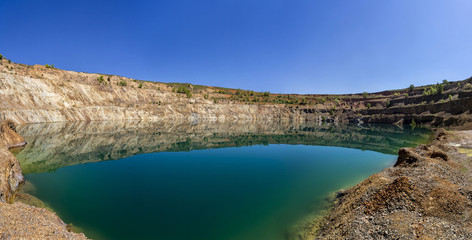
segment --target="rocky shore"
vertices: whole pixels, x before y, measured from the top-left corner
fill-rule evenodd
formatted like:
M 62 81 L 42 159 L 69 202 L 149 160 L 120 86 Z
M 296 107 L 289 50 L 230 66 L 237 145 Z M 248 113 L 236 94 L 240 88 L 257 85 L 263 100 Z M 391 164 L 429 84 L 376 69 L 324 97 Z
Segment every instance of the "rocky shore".
M 82 234 L 74 233 L 69 231 L 67 226 L 57 215 L 46 209 L 32 206 L 15 201 L 17 197 L 16 191 L 24 181 L 19 162 L 8 149 L 14 147 L 22 146 L 26 144 L 25 140 L 16 131 L 14 123 L 10 121 L 0 121 L 0 239 L 88 239 Z
M 339 192 L 327 216 L 310 224 L 305 232 L 301 237 L 305 239 L 472 239 L 472 155 L 470 149 L 472 145 L 472 131 L 451 131 L 437 130 L 431 145 L 420 145 L 414 148 L 400 148 L 398 159 L 395 165 L 371 176 L 357 185 L 343 192 Z

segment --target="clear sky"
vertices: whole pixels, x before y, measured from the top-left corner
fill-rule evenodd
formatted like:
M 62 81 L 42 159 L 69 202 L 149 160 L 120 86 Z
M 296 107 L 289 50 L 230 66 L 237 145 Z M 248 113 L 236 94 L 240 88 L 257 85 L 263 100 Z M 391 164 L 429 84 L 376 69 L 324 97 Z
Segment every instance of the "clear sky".
M 411 84 L 418 85 L 435 83 L 447 79 L 451 81 L 464 79 L 472 75 L 472 1 L 468 0 L 302 0 L 218 0 L 116 1 L 84 0 L 71 1 L 59 0 L 0 0 L 0 53 L 16 62 L 28 64 L 53 64 L 60 69 L 121 75 L 138 79 L 167 82 L 180 82 L 284 93 L 348 93 L 403 88 Z

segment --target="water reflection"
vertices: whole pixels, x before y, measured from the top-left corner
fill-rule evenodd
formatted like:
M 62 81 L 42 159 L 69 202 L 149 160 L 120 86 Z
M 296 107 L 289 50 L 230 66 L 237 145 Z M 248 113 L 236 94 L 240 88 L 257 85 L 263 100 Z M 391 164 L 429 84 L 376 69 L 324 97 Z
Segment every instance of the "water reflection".
M 188 151 L 196 149 L 203 149 L 257 145 L 264 144 L 295 144 L 329 146 L 335 146 L 375 151 L 387 154 L 396 154 L 399 147 L 412 146 L 425 141 L 429 136 L 430 130 L 420 128 L 412 129 L 408 127 L 402 128 L 392 125 L 317 125 L 313 123 L 278 122 L 231 122 L 221 123 L 157 122 L 135 121 L 119 121 L 117 122 L 86 122 L 52 123 L 23 125 L 18 127 L 19 133 L 24 136 L 28 143 L 26 147 L 16 154 L 21 163 L 24 174 L 50 171 L 67 166 L 85 163 L 119 159 L 130 156 L 145 153 L 168 151 Z

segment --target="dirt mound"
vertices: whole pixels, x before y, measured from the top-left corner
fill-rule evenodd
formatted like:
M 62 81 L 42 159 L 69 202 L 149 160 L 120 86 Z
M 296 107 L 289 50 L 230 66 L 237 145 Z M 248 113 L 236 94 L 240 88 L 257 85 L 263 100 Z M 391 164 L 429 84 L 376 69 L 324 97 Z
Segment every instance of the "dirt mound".
M 472 138 L 469 131 L 463 138 L 458 139 L 442 131 L 437 131 L 432 145 L 421 145 L 415 148 L 400 148 L 398 160 L 394 167 L 388 168 L 370 177 L 354 187 L 340 194 L 330 213 L 316 225 L 319 229 L 314 237 L 318 239 L 462 239 L 472 239 L 472 231 L 472 173 L 472 158 L 458 152 L 454 146 L 458 145 L 450 139 L 460 142 L 464 146 L 470 146 Z
M 372 199 L 363 203 L 365 208 L 364 212 L 367 214 L 371 214 L 376 211 L 378 211 L 385 208 L 393 210 L 395 208 L 402 207 L 406 207 L 410 210 L 414 210 L 414 207 L 409 207 L 412 206 L 411 202 L 415 202 L 415 197 L 414 195 L 417 190 L 410 182 L 407 177 L 402 176 L 396 179 L 391 183 L 382 188 L 382 189 L 373 195 Z

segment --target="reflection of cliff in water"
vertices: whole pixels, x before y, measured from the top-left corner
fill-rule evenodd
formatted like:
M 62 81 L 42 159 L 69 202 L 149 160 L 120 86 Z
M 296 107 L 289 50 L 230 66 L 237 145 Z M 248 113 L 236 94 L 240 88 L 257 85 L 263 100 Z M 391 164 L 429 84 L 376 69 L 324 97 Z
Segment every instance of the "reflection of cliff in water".
M 342 125 L 317 125 L 313 123 L 262 123 L 242 122 L 220 123 L 201 123 L 195 124 L 172 122 L 145 122 L 127 121 L 125 122 L 79 122 L 36 124 L 18 126 L 18 132 L 27 139 L 28 145 L 16 154 L 21 164 L 24 173 L 40 172 L 49 171 L 71 165 L 108 160 L 114 160 L 138 154 L 165 151 L 186 151 L 200 149 L 246 146 L 262 144 L 294 144 L 335 146 L 375 151 L 390 154 L 396 154 L 399 147 L 412 146 L 425 141 L 429 136 L 430 131 L 425 129 L 417 129 L 413 130 L 408 127 L 403 129 L 393 125 L 366 125 L 362 126 Z

